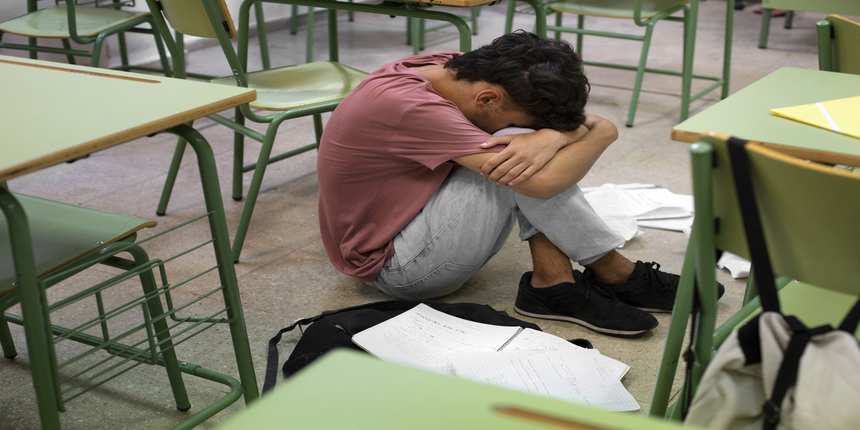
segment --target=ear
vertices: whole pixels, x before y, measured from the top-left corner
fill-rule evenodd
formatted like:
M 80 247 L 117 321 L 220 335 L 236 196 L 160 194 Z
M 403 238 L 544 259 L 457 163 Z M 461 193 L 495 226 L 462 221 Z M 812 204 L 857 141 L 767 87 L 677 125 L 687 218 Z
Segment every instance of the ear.
M 489 85 L 477 91 L 475 98 L 476 107 L 481 108 L 491 107 L 494 105 L 498 108 L 500 108 L 502 103 L 502 92 L 497 88 Z

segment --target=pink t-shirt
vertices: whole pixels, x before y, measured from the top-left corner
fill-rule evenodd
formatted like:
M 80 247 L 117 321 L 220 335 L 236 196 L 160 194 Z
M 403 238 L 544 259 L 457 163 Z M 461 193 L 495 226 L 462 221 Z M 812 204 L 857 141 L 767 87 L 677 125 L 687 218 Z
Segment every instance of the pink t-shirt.
M 320 192 L 319 211 L 322 240 L 330 260 L 340 272 L 367 280 L 373 280 L 378 276 L 385 261 L 394 254 L 392 239 L 424 206 L 440 186 L 454 165 L 453 158 L 488 151 L 479 147 L 491 136 L 467 120 L 453 103 L 444 99 L 433 88 L 424 75 L 407 68 L 431 64 L 443 64 L 458 53 L 444 53 L 416 56 L 389 64 L 369 75 L 334 111 L 323 132 L 318 158 L 318 173 Z

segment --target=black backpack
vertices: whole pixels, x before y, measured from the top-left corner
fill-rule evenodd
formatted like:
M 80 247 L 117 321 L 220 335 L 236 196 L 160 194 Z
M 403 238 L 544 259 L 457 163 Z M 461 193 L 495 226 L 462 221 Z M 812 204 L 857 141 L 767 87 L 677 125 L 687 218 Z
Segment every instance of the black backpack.
M 517 326 L 541 331 L 537 325 L 516 319 L 489 306 L 470 303 L 447 303 L 413 300 L 395 300 L 378 302 L 323 312 L 313 317 L 296 320 L 289 326 L 281 330 L 270 340 L 265 379 L 263 389 L 264 394 L 274 387 L 277 379 L 278 353 L 277 345 L 284 334 L 298 327 L 303 335 L 282 367 L 285 377 L 289 377 L 327 352 L 337 348 L 346 348 L 359 351 L 364 351 L 351 341 L 353 335 L 413 308 L 422 303 L 436 310 L 470 321 L 503 326 Z M 571 342 L 581 346 L 591 348 L 590 343 L 582 338 Z M 301 326 L 310 326 L 304 331 Z

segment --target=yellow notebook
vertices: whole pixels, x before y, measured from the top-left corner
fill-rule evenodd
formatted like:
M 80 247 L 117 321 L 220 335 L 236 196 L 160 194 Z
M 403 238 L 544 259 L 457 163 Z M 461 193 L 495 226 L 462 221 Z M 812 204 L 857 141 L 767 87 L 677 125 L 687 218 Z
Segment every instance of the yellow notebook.
M 789 107 L 773 109 L 769 112 L 776 115 L 799 121 L 844 134 L 860 138 L 860 96 Z

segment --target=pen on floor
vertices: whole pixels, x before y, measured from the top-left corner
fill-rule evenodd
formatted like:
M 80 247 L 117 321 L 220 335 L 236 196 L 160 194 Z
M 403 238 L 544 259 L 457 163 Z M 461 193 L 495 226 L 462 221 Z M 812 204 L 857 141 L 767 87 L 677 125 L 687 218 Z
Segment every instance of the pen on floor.
M 583 430 L 609 430 L 608 428 L 574 421 L 564 418 L 544 414 L 539 412 L 531 411 L 516 407 L 506 406 L 497 406 L 493 409 L 500 414 L 518 418 L 525 420 L 549 425 L 564 429 Z

